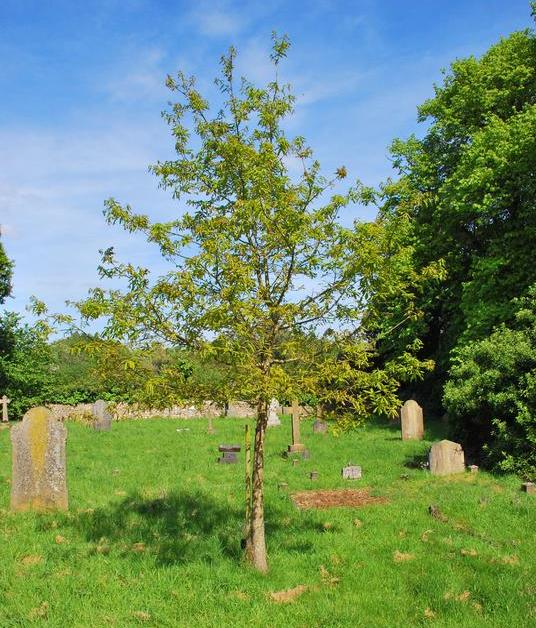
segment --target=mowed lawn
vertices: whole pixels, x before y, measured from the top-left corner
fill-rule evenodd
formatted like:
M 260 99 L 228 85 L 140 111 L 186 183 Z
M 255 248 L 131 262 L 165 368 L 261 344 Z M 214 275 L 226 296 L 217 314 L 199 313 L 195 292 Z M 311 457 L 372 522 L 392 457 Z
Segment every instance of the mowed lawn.
M 242 563 L 240 547 L 244 501 L 243 451 L 238 465 L 216 464 L 218 443 L 242 443 L 245 420 L 229 419 L 215 421 L 217 433 L 208 437 L 206 420 L 152 420 L 115 423 L 110 433 L 98 433 L 80 425 L 68 423 L 68 476 L 70 507 L 69 514 L 10 514 L 11 449 L 8 430 L 0 431 L 0 627 L 40 625 L 53 626 L 303 626 L 536 626 L 536 497 L 520 493 L 520 481 L 512 476 L 473 475 L 433 478 L 424 470 L 407 466 L 426 452 L 430 442 L 401 442 L 398 429 L 387 425 L 373 425 L 339 437 L 312 434 L 311 421 L 303 421 L 302 435 L 312 457 L 294 466 L 280 455 L 290 439 L 290 422 L 268 431 L 266 467 L 266 511 L 270 573 L 263 577 Z M 356 508 L 298 511 L 288 494 L 303 489 L 345 488 L 370 488 L 372 494 L 387 497 L 388 503 Z M 363 479 L 350 482 L 341 479 L 341 468 L 350 461 L 363 466 Z M 434 504 L 442 516 L 431 517 L 427 507 Z M 441 438 L 440 429 L 433 427 L 427 438 Z M 320 472 L 318 481 L 308 479 L 311 469 Z M 279 490 L 278 483 L 288 482 L 288 490 Z

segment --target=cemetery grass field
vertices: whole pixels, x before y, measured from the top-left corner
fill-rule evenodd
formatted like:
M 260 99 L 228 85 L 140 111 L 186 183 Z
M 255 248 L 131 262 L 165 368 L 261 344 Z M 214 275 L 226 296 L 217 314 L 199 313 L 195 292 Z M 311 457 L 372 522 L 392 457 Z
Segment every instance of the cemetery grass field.
M 67 455 L 70 508 L 69 514 L 10 514 L 11 449 L 8 430 L 0 431 L 0 626 L 195 626 L 291 626 L 314 627 L 343 626 L 527 626 L 536 624 L 536 497 L 520 493 L 520 480 L 512 476 L 494 476 L 484 473 L 438 478 L 411 466 L 441 434 L 440 426 L 429 425 L 425 442 L 402 442 L 395 426 L 374 425 L 340 436 L 312 434 L 311 422 L 303 421 L 302 438 L 311 452 L 311 458 L 295 466 L 280 456 L 291 438 L 288 418 L 281 427 L 270 429 L 267 438 L 266 481 L 267 538 L 271 572 L 264 577 L 241 563 L 240 543 L 243 514 L 243 451 L 236 466 L 216 464 L 218 443 L 243 443 L 244 420 L 215 420 L 216 434 L 208 436 L 206 421 L 165 419 L 114 423 L 111 433 L 97 433 L 81 425 L 68 423 Z M 371 494 L 386 497 L 389 503 L 353 508 L 299 511 L 287 495 L 299 489 L 370 488 Z M 339 471 L 350 461 L 363 466 L 362 480 L 343 482 Z M 312 482 L 307 473 L 318 470 L 319 480 Z M 429 505 L 437 506 L 436 517 L 428 513 Z M 288 482 L 288 490 L 277 489 L 280 482 Z

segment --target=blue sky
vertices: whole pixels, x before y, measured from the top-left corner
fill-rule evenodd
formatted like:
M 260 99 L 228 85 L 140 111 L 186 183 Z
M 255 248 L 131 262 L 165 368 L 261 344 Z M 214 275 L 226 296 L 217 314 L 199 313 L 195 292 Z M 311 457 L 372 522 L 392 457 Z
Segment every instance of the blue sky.
M 198 76 L 200 86 L 210 91 L 220 55 L 233 43 L 239 50 L 239 70 L 257 83 L 271 78 L 267 61 L 272 30 L 288 34 L 293 44 L 282 77 L 293 84 L 298 100 L 291 130 L 306 136 L 328 173 L 343 163 L 352 177 L 374 185 L 391 174 L 387 148 L 393 138 L 420 131 L 416 122 L 416 106 L 433 93 L 433 83 L 441 80 L 441 70 L 457 57 L 481 54 L 500 37 L 531 25 L 528 0 L 365 0 L 353 1 L 174 2 L 161 0 L 4 0 L 0 1 L 0 220 L 5 248 L 15 262 L 14 297 L 7 302 L 8 309 L 23 312 L 31 294 L 45 300 L 55 312 L 64 310 L 64 300 L 81 298 L 97 281 L 98 250 L 114 244 L 121 258 L 148 264 L 158 273 L 159 258 L 141 239 L 106 225 L 102 215 L 103 200 L 111 196 L 155 217 L 170 217 L 182 208 L 157 187 L 157 181 L 146 171 L 149 164 L 173 155 L 170 134 L 160 115 L 170 97 L 163 84 L 166 75 L 180 69 Z M 346 219 L 372 217 L 360 207 L 349 209 Z

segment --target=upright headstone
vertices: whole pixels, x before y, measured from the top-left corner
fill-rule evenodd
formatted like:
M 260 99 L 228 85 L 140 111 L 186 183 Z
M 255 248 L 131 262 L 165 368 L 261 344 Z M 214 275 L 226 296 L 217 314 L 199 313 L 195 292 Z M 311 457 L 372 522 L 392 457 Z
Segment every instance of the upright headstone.
M 362 475 L 362 470 L 361 466 L 349 463 L 346 467 L 343 467 L 342 471 L 342 475 L 343 479 L 353 480 L 354 479 L 361 479 Z
M 111 427 L 112 416 L 108 410 L 108 405 L 105 401 L 101 400 L 97 400 L 93 405 L 92 409 L 92 413 L 94 418 L 94 429 L 98 431 L 109 431 Z
M 447 475 L 465 472 L 465 461 L 463 449 L 460 444 L 447 440 L 443 440 L 436 443 L 431 447 L 429 455 L 429 462 L 430 472 L 434 475 Z
M 327 427 L 328 427 L 326 422 L 320 419 L 317 419 L 313 424 L 313 433 L 326 433 L 327 431 Z
M 280 407 L 277 399 L 271 399 L 268 409 L 268 419 L 267 423 L 268 427 L 276 426 L 280 426 L 281 423 L 278 412 Z
M 401 412 L 401 422 L 402 440 L 422 440 L 424 435 L 423 412 L 419 404 L 414 400 L 407 400 L 402 407 Z
M 11 400 L 7 398 L 8 397 L 4 394 L 0 401 L 2 404 L 2 422 L 8 422 L 8 404 L 9 404 Z
M 68 510 L 68 498 L 66 478 L 66 455 L 65 450 L 67 431 L 64 425 L 52 415 L 46 407 L 36 407 L 28 411 L 24 416 L 22 422 L 11 429 L 12 455 L 11 509 L 15 511 L 34 510 L 38 511 L 53 510 Z
M 292 444 L 288 448 L 288 453 L 297 452 L 302 452 L 305 450 L 305 446 L 301 443 L 300 428 L 300 420 L 301 410 L 297 400 L 293 400 L 292 405 Z

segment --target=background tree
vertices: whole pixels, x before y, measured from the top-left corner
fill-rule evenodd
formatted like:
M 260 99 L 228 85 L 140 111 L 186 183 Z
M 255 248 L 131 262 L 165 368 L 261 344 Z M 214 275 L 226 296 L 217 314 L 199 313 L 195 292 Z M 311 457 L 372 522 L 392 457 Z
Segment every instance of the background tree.
M 4 303 L 6 297 L 10 294 L 11 290 L 12 266 L 12 262 L 8 258 L 6 254 L 2 243 L 0 241 L 0 304 Z
M 455 61 L 433 97 L 419 108 L 419 119 L 429 124 L 422 140 L 415 137 L 393 143 L 392 156 L 400 178 L 381 187 L 377 197 L 381 219 L 402 227 L 401 236 L 394 239 L 392 259 L 402 258 L 404 265 L 399 267 L 402 284 L 399 290 L 371 294 L 370 330 L 378 336 L 380 355 L 387 360 L 414 339 L 422 343 L 420 358 L 434 360 L 437 368 L 420 389 L 422 399 L 429 398 L 432 391 L 438 410 L 453 354 L 467 342 L 485 338 L 501 323 L 512 324 L 515 315 L 514 298 L 523 295 L 535 279 L 536 253 L 530 242 L 536 241 L 535 183 L 536 157 L 536 41 L 533 31 L 516 32 L 493 46 L 479 59 L 472 57 Z M 411 304 L 419 315 L 403 323 L 407 304 Z M 385 334 L 398 320 L 400 324 L 397 335 Z M 436 273 L 436 280 L 424 283 L 418 279 Z

